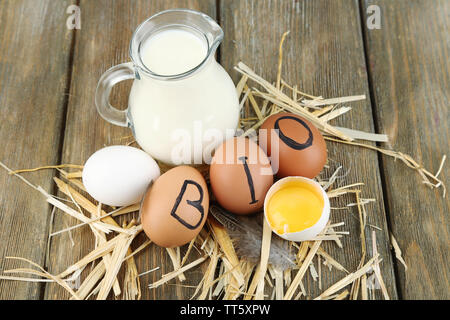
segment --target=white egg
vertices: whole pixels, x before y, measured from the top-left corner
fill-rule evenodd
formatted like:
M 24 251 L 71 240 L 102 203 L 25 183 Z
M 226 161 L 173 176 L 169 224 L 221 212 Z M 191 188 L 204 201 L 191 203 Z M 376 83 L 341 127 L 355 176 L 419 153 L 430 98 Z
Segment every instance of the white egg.
M 328 196 L 320 184 L 313 180 L 305 177 L 295 176 L 291 176 L 279 180 L 274 184 L 272 186 L 267 193 L 264 204 L 264 213 L 265 219 L 271 228 L 273 232 L 285 240 L 298 242 L 303 241 L 308 241 L 314 239 L 319 233 L 323 231 L 329 221 L 330 211 L 330 205 Z M 294 232 L 287 232 L 281 233 L 276 231 L 274 227 L 272 226 L 269 218 L 268 207 L 270 200 L 276 192 L 284 188 L 286 185 L 297 184 L 307 184 L 314 189 L 316 194 L 323 200 L 323 207 L 319 219 L 311 226 L 300 231 Z M 297 213 L 300 215 L 303 213 L 299 212 Z
M 139 149 L 127 146 L 111 146 L 99 150 L 90 157 L 85 164 L 82 175 L 83 183 L 88 193 L 95 199 L 103 204 L 114 206 L 126 206 L 140 202 L 147 188 L 151 182 L 160 176 L 160 170 L 156 162 L 150 155 Z

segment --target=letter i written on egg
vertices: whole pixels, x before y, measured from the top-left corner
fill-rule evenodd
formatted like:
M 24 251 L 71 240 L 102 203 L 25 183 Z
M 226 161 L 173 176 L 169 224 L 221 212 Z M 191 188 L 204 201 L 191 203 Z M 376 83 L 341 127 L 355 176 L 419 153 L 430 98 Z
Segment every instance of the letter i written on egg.
M 251 195 L 251 202 L 248 204 L 254 204 L 258 202 L 259 201 L 255 199 L 255 192 L 253 180 L 251 174 L 249 167 L 247 163 L 248 157 L 244 156 L 240 157 L 238 159 L 243 162 L 244 169 L 246 174 L 249 187 Z

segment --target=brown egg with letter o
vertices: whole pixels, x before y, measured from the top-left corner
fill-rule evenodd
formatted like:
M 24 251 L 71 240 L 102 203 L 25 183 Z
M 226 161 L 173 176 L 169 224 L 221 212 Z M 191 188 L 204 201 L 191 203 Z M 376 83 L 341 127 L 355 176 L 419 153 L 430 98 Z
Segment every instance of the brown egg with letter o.
M 302 117 L 291 113 L 284 112 L 270 116 L 263 124 L 260 128 L 259 135 L 259 143 L 261 147 L 271 158 L 272 164 L 274 171 L 278 177 L 297 176 L 303 176 L 311 179 L 317 176 L 322 170 L 327 160 L 327 151 L 325 141 L 318 129 L 311 123 Z
M 236 137 L 226 141 L 216 149 L 210 168 L 210 180 L 212 191 L 218 202 L 222 207 L 233 213 L 240 214 L 250 214 L 261 210 L 264 204 L 264 199 L 268 190 L 273 183 L 273 172 L 268 158 L 264 151 L 254 142 L 246 138 Z
M 151 241 L 160 246 L 168 248 L 177 247 L 188 243 L 197 236 L 206 221 L 207 216 L 209 209 L 209 196 L 206 182 L 200 172 L 194 168 L 187 166 L 179 166 L 168 171 L 159 177 L 149 189 L 144 197 L 141 210 L 141 219 L 144 231 Z

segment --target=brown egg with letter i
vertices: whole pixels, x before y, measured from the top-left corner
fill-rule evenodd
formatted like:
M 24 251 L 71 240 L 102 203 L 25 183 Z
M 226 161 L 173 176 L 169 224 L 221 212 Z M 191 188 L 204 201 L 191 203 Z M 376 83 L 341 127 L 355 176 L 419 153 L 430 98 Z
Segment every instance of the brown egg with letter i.
M 194 168 L 187 166 L 179 166 L 168 171 L 159 177 L 153 184 L 147 192 L 143 200 L 141 211 L 141 219 L 144 231 L 149 238 L 155 243 L 160 246 L 169 248 L 183 245 L 195 238 L 202 228 L 206 220 L 209 209 L 209 196 L 206 183 L 200 172 Z
M 216 149 L 210 168 L 210 181 L 213 193 L 220 205 L 224 208 L 233 213 L 240 214 L 249 214 L 257 212 L 263 208 L 265 195 L 270 187 L 273 183 L 273 172 L 268 158 L 264 151 L 254 142 L 246 138 L 236 137 L 226 141 Z
M 325 141 L 318 129 L 311 123 L 302 117 L 291 113 L 284 112 L 270 116 L 262 125 L 259 132 L 259 143 L 261 147 L 271 158 L 273 169 L 277 176 L 281 178 L 289 176 L 303 176 L 311 179 L 317 176 L 323 168 L 327 160 L 327 151 Z

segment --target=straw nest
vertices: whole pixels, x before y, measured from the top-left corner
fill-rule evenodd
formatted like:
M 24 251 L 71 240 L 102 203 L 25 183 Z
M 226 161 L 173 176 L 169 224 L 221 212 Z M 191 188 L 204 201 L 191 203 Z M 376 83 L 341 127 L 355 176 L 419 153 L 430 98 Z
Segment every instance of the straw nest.
M 360 242 L 362 255 L 356 270 L 348 271 L 322 247 L 325 241 L 331 241 L 344 250 L 341 238 L 349 233 L 345 231 L 336 231 L 345 224 L 331 215 L 331 221 L 322 233 L 314 239 L 297 244 L 278 239 L 272 239 L 272 232 L 265 221 L 261 226 L 260 253 L 256 262 L 236 253 L 235 243 L 226 227 L 210 214 L 204 228 L 184 249 L 183 257 L 180 248 L 166 249 L 173 264 L 173 271 L 163 275 L 155 282 L 143 285 L 139 277 L 158 270 L 158 266 L 150 270 L 137 270 L 135 258 L 152 243 L 149 239 L 133 251 L 130 246 L 142 229 L 138 216 L 139 205 L 107 210 L 101 204 L 89 199 L 80 179 L 82 166 L 68 164 L 13 171 L 0 161 L 1 166 L 11 174 L 17 176 L 29 186 L 42 194 L 45 200 L 58 210 L 78 220 L 78 224 L 49 234 L 49 239 L 65 232 L 69 233 L 76 228 L 89 227 L 95 239 L 95 247 L 85 256 L 59 274 L 51 274 L 39 265 L 27 259 L 18 257 L 5 257 L 29 263 L 30 267 L 7 270 L 0 277 L 4 280 L 36 282 L 55 282 L 68 291 L 73 299 L 105 299 L 112 296 L 124 299 L 140 299 L 142 290 L 149 290 L 168 284 L 177 277 L 183 283 L 186 271 L 195 268 L 202 269 L 203 277 L 194 289 L 191 299 L 298 299 L 302 298 L 327 299 L 369 299 L 375 297 L 374 291 L 379 289 L 386 300 L 390 298 L 380 270 L 381 257 L 377 250 L 375 229 L 372 233 L 372 243 L 367 243 L 365 235 L 368 226 L 365 206 L 376 199 L 361 198 L 363 182 L 354 183 L 334 188 L 341 166 L 326 177 L 322 174 L 317 179 L 327 192 L 330 199 L 351 195 L 356 200 L 347 207 L 356 207 L 360 226 Z M 332 126 L 329 121 L 346 114 L 352 108 L 341 104 L 365 99 L 364 95 L 326 99 L 304 93 L 282 80 L 283 43 L 289 33 L 285 33 L 280 41 L 278 71 L 275 83 L 270 83 L 241 62 L 234 68 L 243 75 L 236 88 L 241 101 L 242 111 L 240 126 L 243 136 L 256 137 L 256 131 L 267 117 L 281 111 L 291 112 L 304 117 L 314 124 L 330 143 L 346 144 L 373 150 L 401 161 L 420 175 L 424 184 L 432 188 L 441 188 L 444 197 L 446 190 L 439 176 L 445 161 L 445 155 L 435 175 L 406 154 L 355 141 L 360 140 L 386 142 L 388 136 Z M 58 169 L 61 178 L 54 178 L 57 188 L 65 197 L 57 197 L 34 185 L 20 174 L 44 169 Z M 287 253 L 294 258 L 289 267 L 281 268 L 269 260 L 276 241 L 285 241 Z M 322 288 L 322 266 L 342 271 L 342 279 L 327 288 Z M 322 293 L 315 297 L 310 297 L 302 282 L 307 272 L 318 282 Z M 395 238 L 390 234 L 390 240 L 397 259 L 407 268 Z M 78 287 L 71 285 L 88 266 L 90 270 Z M 119 225 L 117 217 L 130 214 L 129 222 Z M 191 261 L 194 247 L 201 257 Z M 118 276 L 120 269 L 124 269 L 123 281 L 119 282 Z M 136 143 L 128 140 L 132 137 L 124 137 L 125 145 Z M 368 255 L 367 246 L 371 246 L 372 256 Z M 317 260 L 317 270 L 312 260 Z

